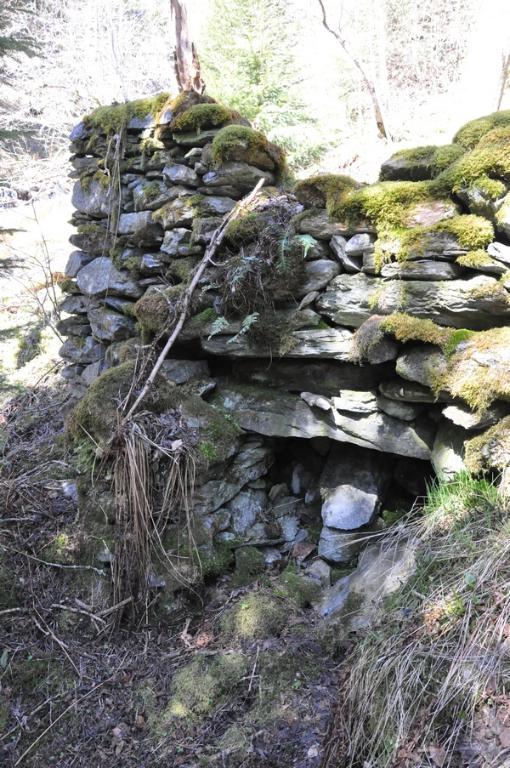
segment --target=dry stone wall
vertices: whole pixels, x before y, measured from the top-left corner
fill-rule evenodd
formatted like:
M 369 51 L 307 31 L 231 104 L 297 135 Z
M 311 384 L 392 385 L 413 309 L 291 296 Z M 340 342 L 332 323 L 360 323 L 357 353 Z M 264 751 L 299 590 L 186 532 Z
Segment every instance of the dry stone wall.
M 69 257 L 60 331 L 67 336 L 61 352 L 66 380 L 84 397 L 87 431 L 94 430 L 91 404 L 95 395 L 101 411 L 114 410 L 123 384 L 111 374 L 167 338 L 187 284 L 223 216 L 263 178 L 264 190 L 252 208 L 230 226 L 224 246 L 203 276 L 184 330 L 162 372 L 175 394 L 173 404 L 195 428 L 195 448 L 202 461 L 194 509 L 208 533 L 208 547 L 217 542 L 254 542 L 268 564 L 299 543 L 318 544 L 319 555 L 329 563 L 349 563 L 359 546 L 360 533 L 376 532 L 424 489 L 424 479 L 434 472 L 448 478 L 465 469 L 505 475 L 509 459 L 510 382 L 510 165 L 506 159 L 510 142 L 510 114 L 502 113 L 467 124 L 449 147 L 428 147 L 396 155 L 383 165 L 380 183 L 368 187 L 342 176 L 323 174 L 288 187 L 281 153 L 238 115 L 205 98 L 187 93 L 177 99 L 102 108 L 76 127 L 71 136 L 76 234 L 70 239 L 76 248 Z M 309 574 L 324 581 L 324 572 L 315 562 Z M 211 418 L 220 415 L 222 422 L 213 429 Z M 197 410 L 196 397 L 210 410 Z

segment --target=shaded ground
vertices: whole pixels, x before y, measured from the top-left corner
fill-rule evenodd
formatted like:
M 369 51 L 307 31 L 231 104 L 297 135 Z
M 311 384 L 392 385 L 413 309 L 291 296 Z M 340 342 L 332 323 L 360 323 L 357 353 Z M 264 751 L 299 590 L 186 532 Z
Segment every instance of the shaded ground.
M 35 388 L 28 388 L 4 406 L 0 500 L 0 764 L 7 766 L 113 766 L 214 766 L 242 767 L 318 766 L 335 692 L 335 667 L 329 642 L 302 592 L 289 590 L 278 574 L 264 576 L 247 586 L 234 586 L 231 573 L 202 588 L 194 598 L 176 595 L 173 604 L 156 598 L 148 624 L 110 634 L 108 620 L 109 579 L 94 560 L 84 566 L 89 545 L 77 505 L 74 480 L 78 471 L 64 435 L 64 416 L 73 403 L 55 374 L 49 375 Z

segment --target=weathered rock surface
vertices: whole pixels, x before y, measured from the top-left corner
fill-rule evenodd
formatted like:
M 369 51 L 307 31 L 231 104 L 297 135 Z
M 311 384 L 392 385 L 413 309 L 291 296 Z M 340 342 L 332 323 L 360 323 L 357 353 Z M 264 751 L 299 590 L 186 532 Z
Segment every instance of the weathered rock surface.
M 342 274 L 334 279 L 316 303 L 318 310 L 339 325 L 358 327 L 375 312 L 382 314 L 404 311 L 420 319 L 430 319 L 441 324 L 459 328 L 485 329 L 498 324 L 503 325 L 510 316 L 510 304 L 503 288 L 493 277 L 477 276 L 466 280 L 386 282 L 379 278 L 373 278 L 363 274 L 347 275 Z
M 332 449 L 320 479 L 321 496 L 323 500 L 322 511 L 323 522 L 327 527 L 350 532 L 373 522 L 380 508 L 383 494 L 391 476 L 391 462 L 382 455 L 345 446 L 338 445 Z
M 447 367 L 447 361 L 445 355 L 433 345 L 422 345 L 424 346 L 411 348 L 399 356 L 396 362 L 396 373 L 404 379 L 418 383 L 435 391 L 437 388 L 442 376 L 446 373 Z
M 94 218 L 106 218 L 110 212 L 113 196 L 108 183 L 104 183 L 93 178 L 89 178 L 86 187 L 80 179 L 74 184 L 72 196 L 72 204 L 77 210 Z
M 269 390 L 260 389 L 255 392 L 241 388 L 220 388 L 214 399 L 231 413 L 237 422 L 243 429 L 267 436 L 312 438 L 317 437 L 327 437 L 335 441 L 352 443 L 366 448 L 429 460 L 433 437 L 433 428 L 427 422 L 417 425 L 405 424 L 382 413 L 372 413 L 365 415 L 354 415 L 336 411 L 330 401 L 323 397 L 322 401 L 315 395 L 303 395 L 305 399 Z
M 92 256 L 81 251 L 73 251 L 69 257 L 65 268 L 65 272 L 66 276 L 71 277 L 76 277 L 80 269 L 87 264 L 94 258 Z
M 81 269 L 77 276 L 77 285 L 81 292 L 87 296 L 96 296 L 108 293 L 134 298 L 138 298 L 142 295 L 143 290 L 130 276 L 128 272 L 122 272 L 117 269 L 110 258 L 106 257 L 100 257 L 95 259 Z
M 98 361 L 104 357 L 104 346 L 91 336 L 89 336 L 84 339 L 80 339 L 70 336 L 65 341 L 59 352 L 60 356 L 67 360 L 84 365 Z
M 88 315 L 90 322 L 93 336 L 102 341 L 118 341 L 130 338 L 134 333 L 134 322 L 129 318 L 113 310 L 105 308 L 98 308 L 89 310 Z
M 446 420 L 442 420 L 436 435 L 432 451 L 431 459 L 432 465 L 438 477 L 443 480 L 452 480 L 457 474 L 466 470 L 463 458 L 464 456 L 464 442 L 467 436 L 465 430 Z

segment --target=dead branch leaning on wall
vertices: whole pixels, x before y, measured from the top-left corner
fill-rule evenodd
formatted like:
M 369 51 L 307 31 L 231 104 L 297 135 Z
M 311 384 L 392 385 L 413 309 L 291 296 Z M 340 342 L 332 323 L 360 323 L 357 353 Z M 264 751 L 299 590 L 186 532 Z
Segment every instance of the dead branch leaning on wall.
M 189 286 L 183 295 L 180 313 L 176 324 L 139 394 L 125 416 L 124 421 L 130 419 L 138 408 L 148 393 L 164 361 L 179 335 L 186 320 L 193 295 L 196 288 L 205 270 L 221 245 L 226 233 L 227 228 L 231 221 L 237 219 L 256 198 L 264 183 L 264 179 L 261 179 L 251 193 L 242 200 L 224 217 L 220 226 L 216 229 L 206 250 L 203 258 L 197 268 Z

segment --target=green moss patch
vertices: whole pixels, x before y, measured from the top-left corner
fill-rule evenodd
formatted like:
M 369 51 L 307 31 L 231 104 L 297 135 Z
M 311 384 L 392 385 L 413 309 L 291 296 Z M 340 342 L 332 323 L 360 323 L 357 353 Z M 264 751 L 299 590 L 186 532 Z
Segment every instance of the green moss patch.
M 195 658 L 187 665 L 178 671 L 172 680 L 170 700 L 162 717 L 169 726 L 174 718 L 195 721 L 212 716 L 219 707 L 228 701 L 228 697 L 241 685 L 245 676 L 248 672 L 248 666 L 247 659 L 240 653 L 223 654 L 214 659 L 206 658 Z
M 117 133 L 123 129 L 131 119 L 136 118 L 143 119 L 149 115 L 155 117 L 157 116 L 169 99 L 169 93 L 160 93 L 151 98 L 134 100 L 129 102 L 99 107 L 91 113 L 84 117 L 83 121 L 87 127 L 93 128 L 108 136 Z
M 126 362 L 105 372 L 93 382 L 82 399 L 75 407 L 67 419 L 67 430 L 72 437 L 79 439 L 88 434 L 98 442 L 106 440 L 113 434 L 118 418 L 118 405 L 131 391 L 135 367 L 133 362 Z M 144 409 L 160 413 L 170 407 L 173 401 L 171 385 L 160 375 L 144 402 Z
M 394 313 L 381 320 L 379 328 L 385 333 L 388 333 L 394 336 L 397 341 L 404 343 L 412 341 L 434 344 L 442 348 L 448 343 L 453 332 L 452 329 L 446 328 L 439 326 L 430 320 L 425 320 L 413 317 L 404 313 Z
M 475 332 L 464 329 L 453 329 L 440 327 L 429 320 L 421 320 L 402 313 L 395 313 L 379 321 L 378 326 L 383 332 L 392 334 L 397 340 L 403 343 L 414 341 L 435 345 L 441 348 L 447 360 L 447 368 L 445 374 L 438 376 L 436 390 L 448 391 L 452 396 L 462 398 L 473 410 L 484 412 L 495 400 L 502 399 L 510 402 L 510 363 L 506 352 L 510 347 L 510 328 L 498 328 L 485 331 Z
M 464 462 L 471 473 L 477 474 L 494 470 L 502 472 L 508 469 L 510 453 L 510 417 L 509 415 L 482 434 L 466 442 Z
M 210 129 L 220 127 L 228 124 L 240 119 L 239 113 L 216 103 L 208 103 L 204 104 L 197 104 L 178 114 L 172 121 L 170 127 L 176 132 L 186 132 L 195 131 L 199 132 L 205 129 Z
M 345 175 L 331 174 L 319 174 L 298 182 L 295 187 L 294 191 L 299 201 L 304 205 L 308 207 L 326 208 L 329 216 L 335 218 L 339 216 L 346 193 L 361 188 L 360 184 L 350 177 Z
M 468 268 L 477 269 L 481 269 L 498 263 L 484 250 L 479 249 L 468 252 L 467 254 L 457 257 L 456 262 L 459 265 Z
M 183 291 L 183 285 L 166 288 L 161 291 L 150 291 L 140 298 L 135 304 L 133 309 L 133 313 L 140 323 L 144 331 L 158 335 L 168 329 L 170 323 L 174 320 L 178 313 Z
M 216 166 L 220 166 L 223 162 L 232 161 L 245 162 L 254 166 L 276 172 L 281 175 L 285 169 L 285 159 L 283 150 L 276 145 L 270 142 L 264 134 L 246 126 L 232 125 L 221 129 L 212 142 L 212 158 Z
M 248 546 L 246 547 L 240 547 L 236 550 L 235 557 L 235 582 L 240 585 L 248 584 L 264 571 L 265 563 L 262 553 L 256 547 Z
M 246 640 L 263 639 L 278 635 L 287 623 L 288 617 L 288 609 L 284 601 L 264 591 L 249 594 L 242 599 L 232 608 L 223 615 L 221 623 L 222 633 L 225 639 Z
M 467 149 L 473 148 L 484 136 L 495 128 L 500 127 L 506 127 L 510 126 L 510 110 L 506 110 L 493 113 L 488 115 L 468 122 L 458 130 L 453 139 L 453 142 L 459 144 Z

